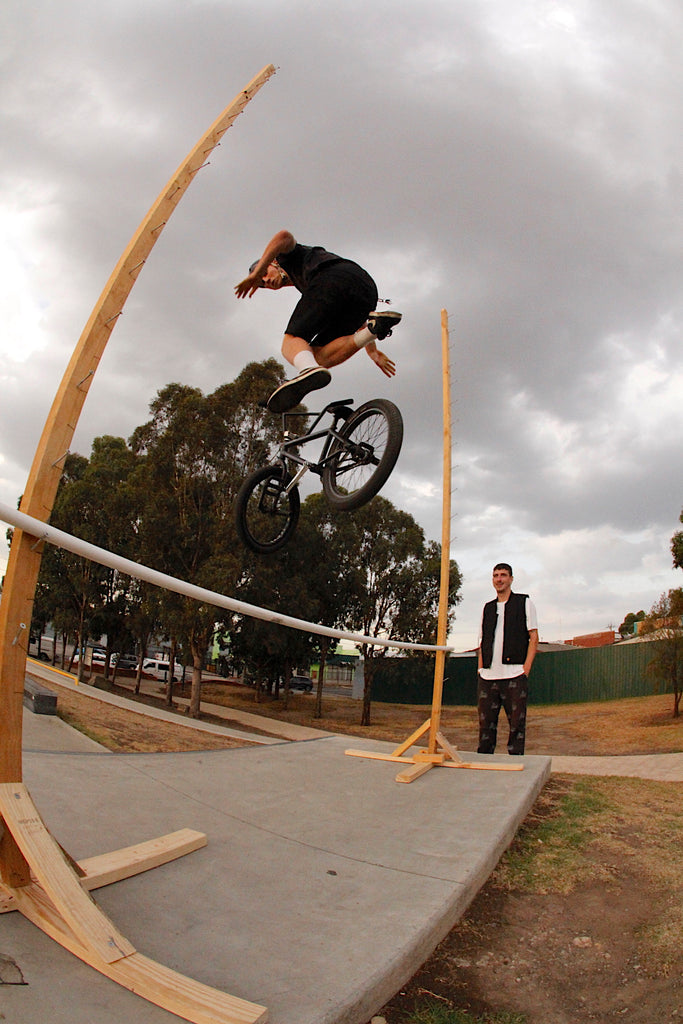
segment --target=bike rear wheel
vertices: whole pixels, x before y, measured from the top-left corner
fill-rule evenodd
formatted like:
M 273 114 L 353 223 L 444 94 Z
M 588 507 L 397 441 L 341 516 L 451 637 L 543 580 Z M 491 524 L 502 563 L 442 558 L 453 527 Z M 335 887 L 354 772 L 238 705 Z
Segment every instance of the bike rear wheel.
M 257 553 L 271 553 L 283 547 L 289 540 L 297 525 L 300 511 L 300 498 L 298 488 L 294 487 L 288 494 L 286 490 L 291 478 L 282 465 L 273 465 L 258 469 L 245 480 L 236 498 L 235 517 L 237 532 L 244 544 Z
M 351 510 L 361 507 L 377 494 L 392 472 L 401 449 L 403 434 L 403 423 L 400 411 L 392 402 L 384 399 L 376 399 L 365 403 L 352 413 L 339 431 L 342 440 L 335 439 L 330 446 L 327 460 L 323 469 L 322 480 L 324 493 L 331 506 L 340 510 Z

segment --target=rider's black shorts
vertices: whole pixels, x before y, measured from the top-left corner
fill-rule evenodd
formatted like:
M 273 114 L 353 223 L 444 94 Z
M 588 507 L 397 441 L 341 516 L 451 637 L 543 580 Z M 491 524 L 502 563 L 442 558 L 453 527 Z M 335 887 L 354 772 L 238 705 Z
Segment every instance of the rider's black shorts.
M 364 269 L 351 261 L 344 261 L 320 269 L 313 277 L 294 310 L 286 329 L 287 334 L 302 338 L 314 347 L 322 346 L 339 337 L 350 335 L 363 326 L 370 312 L 374 310 L 378 301 L 378 292 L 374 281 Z

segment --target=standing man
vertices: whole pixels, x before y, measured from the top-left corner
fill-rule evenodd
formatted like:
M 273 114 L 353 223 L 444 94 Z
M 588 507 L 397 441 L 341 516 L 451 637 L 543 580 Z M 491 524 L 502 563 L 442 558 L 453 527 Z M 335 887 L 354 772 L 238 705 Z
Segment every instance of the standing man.
M 497 563 L 493 570 L 492 581 L 497 597 L 485 605 L 483 610 L 478 657 L 478 681 L 479 753 L 495 753 L 499 712 L 502 704 L 509 723 L 508 753 L 513 756 L 524 754 L 528 684 L 528 679 L 538 646 L 538 634 L 536 610 L 528 595 L 514 593 L 511 588 L 513 580 L 512 567 L 506 563 Z
M 319 246 L 310 247 L 299 244 L 289 231 L 282 230 L 272 237 L 259 260 L 251 265 L 248 276 L 234 288 L 237 298 L 252 297 L 260 287 L 274 291 L 292 285 L 302 294 L 287 325 L 282 345 L 283 357 L 299 371 L 298 375 L 280 386 L 268 399 L 267 408 L 276 413 L 285 412 L 299 404 L 309 392 L 326 386 L 332 378 L 328 369 L 345 361 L 362 348 L 385 375 L 391 378 L 395 373 L 395 363 L 377 348 L 376 341 L 386 339 L 401 319 L 401 313 L 390 311 L 374 311 L 379 296 L 375 282 L 362 267 Z

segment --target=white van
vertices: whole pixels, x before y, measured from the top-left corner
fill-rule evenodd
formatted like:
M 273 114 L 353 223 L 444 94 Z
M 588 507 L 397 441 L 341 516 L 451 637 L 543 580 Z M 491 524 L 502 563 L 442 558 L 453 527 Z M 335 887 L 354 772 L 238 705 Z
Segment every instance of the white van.
M 143 659 L 142 672 L 152 676 L 157 679 L 165 682 L 169 679 L 170 662 L 156 659 Z M 179 677 L 178 674 L 178 666 L 175 664 L 174 669 L 173 681 L 177 681 Z

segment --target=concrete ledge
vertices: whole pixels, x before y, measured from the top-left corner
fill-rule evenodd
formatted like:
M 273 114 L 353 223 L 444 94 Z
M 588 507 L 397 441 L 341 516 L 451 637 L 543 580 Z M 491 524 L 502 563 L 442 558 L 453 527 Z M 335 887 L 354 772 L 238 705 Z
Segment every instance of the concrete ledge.
M 24 687 L 23 704 L 35 714 L 56 715 L 57 711 L 57 697 L 56 693 L 38 681 L 32 678 L 27 676 L 24 682 Z
M 409 786 L 395 783 L 396 764 L 345 756 L 351 737 L 335 736 L 302 742 L 175 754 L 59 755 L 28 752 L 24 758 L 25 781 L 51 832 L 79 860 L 188 826 L 206 834 L 209 845 L 188 857 L 97 891 L 96 901 L 140 952 L 204 983 L 269 1007 L 270 1019 L 278 1024 L 365 1024 L 423 962 L 476 895 L 529 810 L 550 772 L 550 758 L 524 756 L 524 771 L 507 772 L 435 769 Z M 55 1024 L 112 1024 L 144 1018 L 145 1024 L 170 1024 L 177 1019 L 117 986 L 76 960 L 15 913 L 3 918 L 3 952 L 19 966 L 27 985 L 2 986 L 2 1011 L 13 1024 L 33 1024 L 48 1017 Z M 370 750 L 391 751 L 393 744 L 367 742 Z

